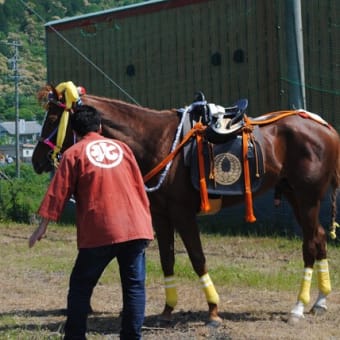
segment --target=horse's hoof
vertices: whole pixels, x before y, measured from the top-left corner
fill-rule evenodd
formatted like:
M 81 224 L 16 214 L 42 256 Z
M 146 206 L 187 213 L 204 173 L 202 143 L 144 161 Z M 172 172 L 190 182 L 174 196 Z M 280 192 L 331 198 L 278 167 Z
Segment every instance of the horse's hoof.
M 157 319 L 157 325 L 158 327 L 162 327 L 166 328 L 170 326 L 172 323 L 172 318 L 168 319 L 169 318 L 164 318 L 161 314 Z
M 172 316 L 166 315 L 161 314 L 158 318 L 158 321 L 162 323 L 170 323 L 172 320 Z
M 167 305 L 166 304 L 162 313 L 159 317 L 159 320 L 162 322 L 168 322 L 168 323 L 172 321 L 172 314 L 173 308 Z
M 317 306 L 313 306 L 311 310 L 310 309 L 310 313 L 316 316 L 320 316 L 326 313 L 327 311 L 327 307 Z
M 217 304 L 212 303 L 208 303 L 209 309 L 209 316 L 208 320 L 207 325 L 213 327 L 219 327 L 222 323 L 222 319 L 219 317 L 218 312 L 218 308 Z
M 207 326 L 211 327 L 216 328 L 220 327 L 222 324 L 222 320 L 221 318 L 217 316 L 217 317 L 210 318 L 208 322 L 207 321 Z
M 304 318 L 303 315 L 300 315 L 291 313 L 287 321 L 288 324 L 292 326 L 297 324 L 298 323 Z

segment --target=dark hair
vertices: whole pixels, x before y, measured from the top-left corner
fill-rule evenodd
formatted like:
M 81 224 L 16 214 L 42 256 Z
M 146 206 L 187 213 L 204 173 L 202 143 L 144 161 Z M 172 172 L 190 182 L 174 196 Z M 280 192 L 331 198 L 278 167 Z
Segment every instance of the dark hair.
M 70 117 L 70 121 L 72 129 L 80 136 L 84 136 L 89 132 L 95 132 L 99 131 L 100 125 L 100 116 L 98 112 L 94 107 L 86 105 L 80 105 L 74 112 Z

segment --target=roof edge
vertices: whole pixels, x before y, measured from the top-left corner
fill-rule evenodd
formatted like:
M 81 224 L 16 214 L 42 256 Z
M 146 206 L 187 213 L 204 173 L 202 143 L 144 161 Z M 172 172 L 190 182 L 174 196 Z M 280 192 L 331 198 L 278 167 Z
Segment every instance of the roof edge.
M 111 9 L 104 10 L 95 12 L 89 13 L 82 15 L 64 18 L 47 22 L 44 26 L 46 27 L 64 23 L 66 23 L 83 19 L 92 18 L 96 16 L 99 16 L 128 10 L 132 9 L 151 5 L 164 2 L 168 2 L 170 0 L 148 0 L 150 1 L 145 1 L 141 3 L 134 4 L 123 6 L 118 7 Z

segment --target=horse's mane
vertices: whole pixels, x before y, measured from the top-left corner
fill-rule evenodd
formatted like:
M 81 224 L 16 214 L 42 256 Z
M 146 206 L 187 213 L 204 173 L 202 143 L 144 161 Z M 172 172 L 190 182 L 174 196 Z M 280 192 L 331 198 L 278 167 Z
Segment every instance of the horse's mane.
M 131 103 L 126 102 L 122 100 L 111 98 L 90 94 L 84 95 L 91 100 L 97 101 L 101 103 L 105 103 L 109 105 L 113 105 L 123 107 L 128 111 L 132 110 L 135 111 L 142 111 L 143 113 L 154 114 L 163 114 L 161 115 L 177 113 L 176 109 L 157 110 L 152 108 L 142 106 Z M 50 84 L 47 84 L 38 91 L 37 95 L 37 99 L 40 104 L 46 108 L 48 95 L 52 90 L 57 96 L 57 92 L 54 86 Z
M 116 106 L 124 107 L 126 111 L 134 110 L 143 111 L 144 113 L 153 114 L 167 114 L 176 112 L 176 109 L 161 110 L 157 110 L 152 108 L 146 107 L 139 105 L 131 103 L 129 103 L 119 99 L 104 97 L 99 96 L 90 94 L 86 94 L 86 97 L 100 102 L 104 102 L 107 104 L 113 104 Z
M 54 87 L 48 84 L 47 84 L 38 91 L 37 95 L 37 99 L 39 104 L 45 107 L 47 103 L 48 93 L 51 91 L 55 91 Z

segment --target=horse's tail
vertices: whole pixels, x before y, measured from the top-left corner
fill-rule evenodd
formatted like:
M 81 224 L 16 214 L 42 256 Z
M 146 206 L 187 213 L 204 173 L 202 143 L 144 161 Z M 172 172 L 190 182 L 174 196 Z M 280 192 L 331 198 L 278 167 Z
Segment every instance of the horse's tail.
M 332 194 L 331 192 L 332 211 L 332 215 L 330 231 L 330 237 L 333 239 L 337 238 L 336 237 L 336 228 L 340 226 L 339 225 L 336 221 L 337 213 L 337 199 L 338 189 L 340 186 L 340 141 L 338 136 L 338 140 L 336 144 L 336 160 L 332 176 L 331 185 Z

